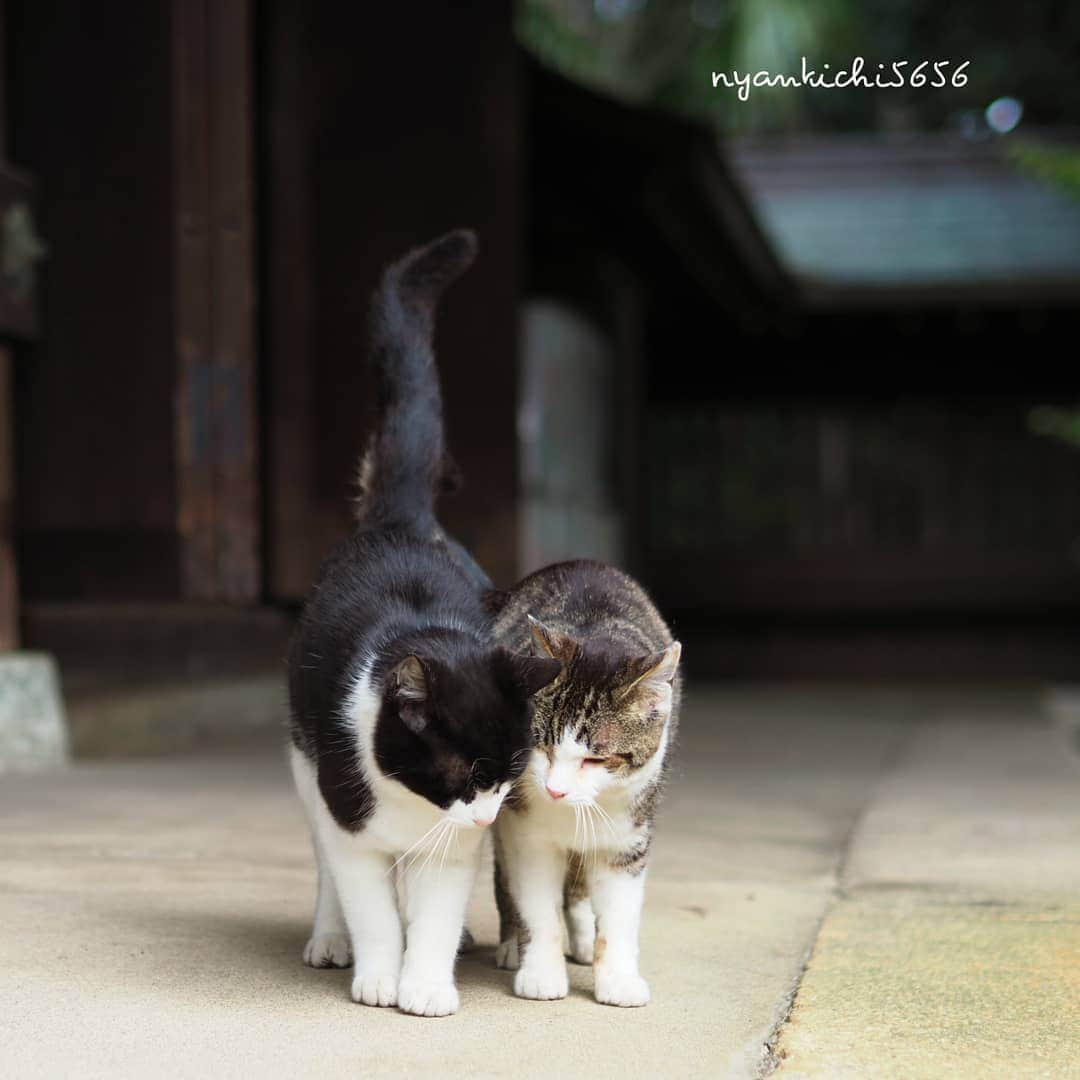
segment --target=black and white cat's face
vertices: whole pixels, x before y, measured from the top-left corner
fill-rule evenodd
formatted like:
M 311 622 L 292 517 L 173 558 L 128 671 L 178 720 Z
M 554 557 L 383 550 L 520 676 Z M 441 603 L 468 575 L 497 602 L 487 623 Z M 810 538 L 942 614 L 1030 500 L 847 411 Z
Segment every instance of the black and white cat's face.
M 569 805 L 594 803 L 609 788 L 633 784 L 660 759 L 673 704 L 674 684 L 682 648 L 678 642 L 654 654 L 627 659 L 553 631 L 530 618 L 531 627 L 538 650 L 560 661 L 561 675 L 537 699 L 533 724 L 535 748 L 529 765 L 537 789 L 553 801 L 565 800 Z
M 485 826 L 492 822 L 512 784 L 528 764 L 534 694 L 556 677 L 561 667 L 549 658 L 517 657 L 502 649 L 461 658 L 452 663 L 410 655 L 398 664 L 387 678 L 374 741 L 375 758 L 380 770 L 444 811 L 455 824 Z

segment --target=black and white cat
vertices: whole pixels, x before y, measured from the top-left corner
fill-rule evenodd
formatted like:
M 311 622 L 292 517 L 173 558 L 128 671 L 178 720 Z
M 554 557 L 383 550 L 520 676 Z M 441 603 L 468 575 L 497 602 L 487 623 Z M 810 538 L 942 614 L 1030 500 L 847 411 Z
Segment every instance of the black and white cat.
M 472 263 L 476 238 L 459 230 L 405 256 L 386 271 L 374 300 L 372 354 L 378 390 L 379 418 L 361 473 L 364 489 L 355 532 L 328 557 L 304 609 L 290 649 L 291 761 L 295 782 L 309 818 L 318 865 L 318 892 L 313 931 L 303 955 L 309 965 L 343 967 L 355 961 L 352 996 L 355 1001 L 431 1016 L 454 1013 L 459 1005 L 452 973 L 484 832 L 530 757 L 531 696 L 560 672 L 554 659 L 521 657 L 493 644 L 481 599 L 482 577 L 437 525 L 433 505 L 447 473 L 440 394 L 432 347 L 435 305 L 442 290 Z

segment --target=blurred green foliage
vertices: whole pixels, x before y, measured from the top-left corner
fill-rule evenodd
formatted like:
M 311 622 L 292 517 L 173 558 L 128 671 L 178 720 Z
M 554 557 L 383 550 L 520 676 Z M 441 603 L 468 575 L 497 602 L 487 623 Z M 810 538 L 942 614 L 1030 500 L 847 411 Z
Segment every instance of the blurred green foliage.
M 1080 198 L 1080 147 L 1051 145 L 1023 140 L 1007 144 L 1007 151 L 1012 161 L 1021 169 L 1046 182 L 1063 190 L 1074 198 Z
M 1075 448 L 1080 448 L 1080 411 L 1057 406 L 1041 405 L 1032 408 L 1028 414 L 1028 427 L 1034 434 L 1055 439 Z
M 1042 125 L 1072 121 L 1080 114 L 1080 80 L 1074 75 L 1080 50 L 1080 5 L 1073 0 L 1026 0 L 1007 4 L 973 0 L 771 0 L 518 0 L 517 30 L 522 43 L 545 64 L 582 83 L 631 102 L 646 103 L 713 120 L 732 130 L 818 129 L 851 130 L 887 127 L 934 129 L 950 124 L 962 110 L 981 110 L 995 98 L 1009 94 L 1023 101 L 1028 118 Z M 756 88 L 747 102 L 738 102 L 732 89 L 713 89 L 711 72 L 798 74 L 803 56 L 811 67 L 847 68 L 855 56 L 863 57 L 871 74 L 878 63 L 908 60 L 908 72 L 922 61 L 950 60 L 949 72 L 968 59 L 966 87 L 848 90 Z

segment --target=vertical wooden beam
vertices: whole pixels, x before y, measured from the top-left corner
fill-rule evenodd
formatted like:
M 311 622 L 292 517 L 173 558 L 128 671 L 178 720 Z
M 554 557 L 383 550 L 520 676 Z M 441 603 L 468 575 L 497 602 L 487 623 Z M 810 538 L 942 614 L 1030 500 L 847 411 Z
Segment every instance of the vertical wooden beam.
M 177 527 L 180 541 L 181 589 L 188 598 L 213 599 L 217 594 L 214 512 L 213 349 L 211 322 L 209 117 L 206 6 L 203 0 L 174 0 L 172 8 L 175 265 L 174 302 L 174 326 L 176 358 L 175 435 L 177 490 Z
M 14 542 L 14 458 L 12 356 L 10 348 L 0 345 L 0 652 L 18 648 L 18 591 Z
M 277 2 L 264 5 L 267 30 L 264 65 L 268 73 L 262 107 L 265 120 L 265 219 L 269 224 L 263 247 L 268 298 L 264 319 L 268 385 L 269 435 L 266 445 L 268 486 L 268 531 L 266 547 L 269 590 L 274 597 L 301 598 L 310 586 L 311 576 L 333 532 L 324 507 L 312 495 L 317 435 L 315 420 L 315 278 L 313 260 L 313 197 L 309 159 L 310 110 L 318 100 L 318 86 L 309 67 L 311 13 L 299 5 Z
M 14 417 L 12 355 L 10 347 L 0 345 L 0 652 L 18 647 L 18 589 L 14 542 L 15 525 L 14 484 Z M 6 2 L 0 0 L 0 160 L 6 157 L 7 104 L 6 99 L 7 76 L 6 63 Z
M 254 600 L 259 592 L 259 520 L 257 458 L 254 305 L 251 0 L 174 0 L 172 9 L 175 239 L 176 459 L 183 593 L 193 599 Z
M 253 122 L 252 0 L 211 0 L 209 15 L 211 267 L 211 325 L 214 365 L 214 434 L 216 451 L 215 524 L 217 595 L 226 600 L 254 600 L 259 593 L 259 492 L 258 485 L 255 344 L 255 306 Z

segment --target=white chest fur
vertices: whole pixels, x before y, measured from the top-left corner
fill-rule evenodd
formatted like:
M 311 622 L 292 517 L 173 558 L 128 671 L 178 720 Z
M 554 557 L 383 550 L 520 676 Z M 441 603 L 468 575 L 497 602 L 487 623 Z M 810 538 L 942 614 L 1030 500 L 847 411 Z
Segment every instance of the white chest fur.
M 668 732 L 666 728 L 652 760 L 625 780 L 610 779 L 600 772 L 581 771 L 581 763 L 588 753 L 587 748 L 568 738 L 550 754 L 538 749 L 533 751 L 529 767 L 518 782 L 518 793 L 527 805 L 527 813 L 505 815 L 518 819 L 516 823 L 507 822 L 507 826 L 527 829 L 532 836 L 542 836 L 559 847 L 580 853 L 599 851 L 622 852 L 641 844 L 648 826 L 635 823 L 635 809 L 641 796 L 660 774 L 668 744 Z M 558 779 L 556 787 L 566 792 L 564 797 L 554 799 L 548 792 L 554 776 Z

